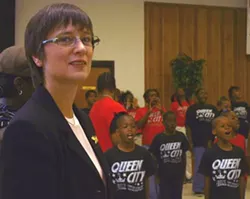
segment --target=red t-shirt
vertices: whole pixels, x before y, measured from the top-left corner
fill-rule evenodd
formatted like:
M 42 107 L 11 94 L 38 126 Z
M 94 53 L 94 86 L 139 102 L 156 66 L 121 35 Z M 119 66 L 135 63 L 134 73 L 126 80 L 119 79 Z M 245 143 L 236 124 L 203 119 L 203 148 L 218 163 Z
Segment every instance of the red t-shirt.
M 105 97 L 95 102 L 95 103 L 91 109 L 91 110 L 89 115 L 93 124 L 95 131 L 97 137 L 101 148 L 104 152 L 113 147 L 113 146 L 110 135 L 110 125 L 115 113 L 124 112 L 126 112 L 125 108 L 119 103 L 109 97 Z
M 135 118 L 137 110 L 138 110 L 138 108 L 136 109 L 131 109 L 126 111 L 130 114 L 128 115 L 130 115 L 134 118 Z M 140 134 L 141 133 L 141 129 L 137 129 L 137 134 Z
M 245 142 L 245 137 L 242 135 L 238 133 L 237 134 L 234 138 L 233 137 L 230 141 L 230 143 L 234 145 L 235 146 L 240 147 L 245 153 L 246 155 L 247 153 Z M 215 143 L 219 142 L 218 141 L 218 138 L 216 138 L 214 142 Z
M 132 116 L 134 119 L 136 114 L 137 109 L 129 109 L 131 110 L 127 110 L 128 114 Z
M 153 108 L 144 127 L 140 130 L 142 130 L 142 144 L 145 145 L 151 145 L 152 141 L 156 135 L 163 132 L 165 128 L 162 122 L 162 115 L 161 111 L 157 108 Z M 142 119 L 145 115 L 147 113 L 148 109 L 147 107 L 142 107 L 144 108 L 139 108 L 136 113 L 135 120 L 138 121 Z M 165 110 L 163 107 L 163 111 L 165 112 Z
M 177 126 L 182 127 L 186 126 L 185 125 L 186 116 L 186 112 L 188 108 L 190 105 L 186 100 L 182 102 L 182 106 L 180 106 L 178 102 L 173 102 L 171 105 L 171 110 L 175 113 L 177 122 Z

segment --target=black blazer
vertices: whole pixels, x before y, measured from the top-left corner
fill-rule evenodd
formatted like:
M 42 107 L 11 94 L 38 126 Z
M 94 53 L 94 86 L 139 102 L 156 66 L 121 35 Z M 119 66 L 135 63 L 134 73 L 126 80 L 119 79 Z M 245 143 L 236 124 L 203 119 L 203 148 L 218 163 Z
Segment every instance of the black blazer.
M 3 199 L 110 199 L 111 195 L 109 189 L 109 170 L 108 165 L 99 146 L 95 138 L 94 129 L 90 120 L 86 114 L 74 107 L 74 112 L 86 134 L 103 169 L 106 180 L 106 186 L 103 182 L 91 160 L 79 142 L 62 114 L 49 93 L 44 87 L 39 87 L 34 93 L 30 100 L 19 110 L 5 132 L 2 151 L 3 167 L 3 188 L 2 186 Z

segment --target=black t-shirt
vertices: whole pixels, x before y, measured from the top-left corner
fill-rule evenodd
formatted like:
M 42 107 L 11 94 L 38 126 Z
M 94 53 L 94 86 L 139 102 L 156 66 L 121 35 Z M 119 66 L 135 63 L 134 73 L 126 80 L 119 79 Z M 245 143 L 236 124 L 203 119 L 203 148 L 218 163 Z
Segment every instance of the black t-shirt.
M 246 102 L 232 102 L 232 110 L 235 112 L 239 119 L 240 123 L 239 134 L 241 134 L 246 138 L 248 137 L 249 127 L 249 118 L 248 114 L 249 110 L 248 105 Z
M 136 145 L 135 150 L 131 152 L 124 152 L 120 150 L 116 147 L 114 147 L 106 152 L 105 155 L 109 164 L 111 172 L 113 189 L 115 195 L 115 199 L 146 199 L 146 193 L 145 186 L 146 178 L 154 174 L 156 170 L 156 163 L 152 155 L 144 148 Z
M 193 143 L 194 146 L 198 146 L 207 147 L 208 141 L 213 139 L 212 130 L 212 125 L 211 123 L 214 118 L 218 116 L 218 112 L 215 106 L 208 104 L 192 104 L 188 109 L 186 115 L 186 124 L 191 130 L 192 139 Z
M 189 145 L 188 141 L 186 137 L 183 133 L 176 131 L 176 133 L 172 135 L 167 135 L 164 133 L 158 134 L 154 139 L 150 147 L 149 151 L 156 157 L 159 167 L 159 176 L 161 181 L 168 180 L 179 178 L 179 179 L 183 180 L 184 175 L 185 171 L 185 162 L 186 164 L 185 157 L 186 157 L 185 153 L 188 149 L 188 145 Z
M 204 154 L 199 168 L 199 172 L 206 176 L 210 177 L 211 181 L 210 188 L 210 199 L 240 199 L 240 177 L 247 173 L 247 165 L 245 157 L 243 150 L 239 148 L 234 146 L 232 151 L 225 151 L 220 148 L 215 144 L 212 148 L 208 149 Z

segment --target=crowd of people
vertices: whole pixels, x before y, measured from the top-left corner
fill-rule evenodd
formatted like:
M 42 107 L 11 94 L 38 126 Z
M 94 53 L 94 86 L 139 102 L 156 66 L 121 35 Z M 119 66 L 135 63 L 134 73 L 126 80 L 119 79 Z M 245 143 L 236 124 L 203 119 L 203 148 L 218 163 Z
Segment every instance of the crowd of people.
M 91 70 L 91 63 L 96 41 L 91 20 L 85 12 L 75 5 L 64 3 L 56 3 L 43 8 L 31 18 L 26 28 L 24 47 L 11 46 L 0 54 L 0 135 L 1 140 L 0 161 L 0 199 L 80 199 L 84 198 L 99 199 L 146 199 L 182 199 L 183 183 L 192 183 L 192 190 L 195 196 L 205 196 L 205 199 L 244 199 L 247 183 L 248 165 L 246 161 L 250 118 L 248 103 L 242 99 L 239 86 L 229 87 L 228 96 L 221 96 L 216 105 L 207 103 L 208 94 L 204 88 L 198 88 L 192 96 L 189 89 L 178 88 L 171 98 L 171 107 L 163 107 L 158 90 L 153 88 L 146 90 L 143 96 L 146 105 L 140 107 L 131 91 L 121 91 L 117 89 L 115 77 L 109 71 L 98 76 L 96 90 L 88 90 L 85 96 L 88 106 L 80 111 L 73 103 L 79 86 L 87 79 Z

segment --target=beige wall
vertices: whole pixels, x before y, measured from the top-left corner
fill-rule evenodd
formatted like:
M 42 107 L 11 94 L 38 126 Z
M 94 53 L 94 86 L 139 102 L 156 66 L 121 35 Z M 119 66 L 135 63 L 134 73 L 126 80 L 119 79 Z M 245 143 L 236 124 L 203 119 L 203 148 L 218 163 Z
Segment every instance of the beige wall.
M 95 51 L 95 60 L 115 60 L 115 74 L 117 81 L 117 86 L 122 90 L 127 89 L 131 90 L 139 100 L 140 105 L 144 105 L 142 95 L 144 91 L 144 0 L 70 0 L 66 1 L 50 0 L 16 0 L 16 31 L 15 40 L 17 45 L 23 45 L 25 27 L 30 17 L 38 11 L 42 7 L 48 4 L 58 2 L 70 2 L 79 6 L 85 10 L 90 16 L 93 22 L 95 34 L 99 36 L 102 41 Z M 156 2 L 176 3 L 223 6 L 232 7 L 246 7 L 246 0 L 159 0 Z

